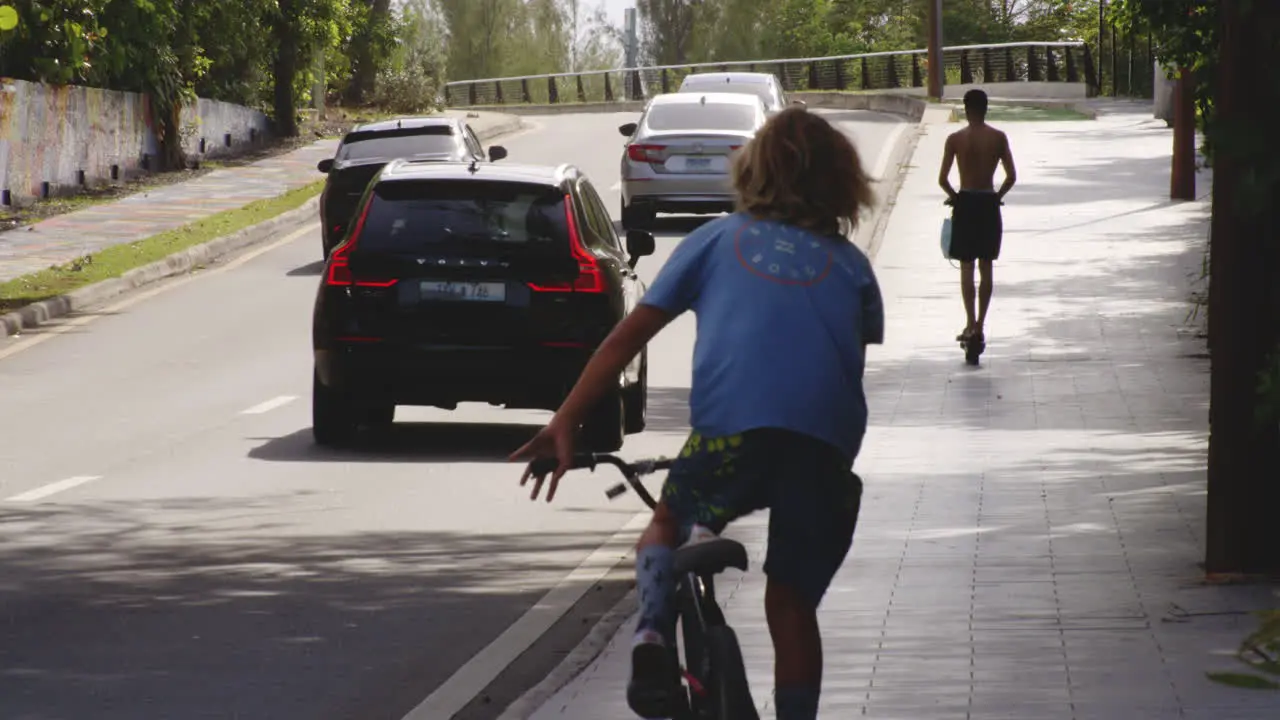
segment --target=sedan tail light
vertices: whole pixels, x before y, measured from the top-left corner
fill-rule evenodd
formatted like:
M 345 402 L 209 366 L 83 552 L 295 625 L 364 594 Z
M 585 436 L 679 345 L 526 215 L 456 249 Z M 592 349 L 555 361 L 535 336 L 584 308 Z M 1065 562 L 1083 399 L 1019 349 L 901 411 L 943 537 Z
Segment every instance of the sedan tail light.
M 632 144 L 627 147 L 628 156 L 632 161 L 639 162 L 643 162 L 658 163 L 662 162 L 661 153 L 665 150 L 665 146 L 648 144 Z
M 350 254 L 359 240 L 364 228 L 365 222 L 371 206 L 374 201 L 371 197 L 359 216 L 351 236 L 345 243 L 338 246 L 332 253 L 328 262 L 328 269 L 326 277 L 326 283 L 331 286 L 349 286 L 380 288 L 389 288 L 397 284 L 398 278 L 356 278 L 353 274 L 350 267 Z
M 564 205 L 572 255 L 579 264 L 579 274 L 574 281 L 559 284 L 541 285 L 529 283 L 529 287 L 536 292 L 556 292 L 603 293 L 607 290 L 601 269 L 596 258 L 583 244 L 575 216 L 572 196 L 565 194 Z

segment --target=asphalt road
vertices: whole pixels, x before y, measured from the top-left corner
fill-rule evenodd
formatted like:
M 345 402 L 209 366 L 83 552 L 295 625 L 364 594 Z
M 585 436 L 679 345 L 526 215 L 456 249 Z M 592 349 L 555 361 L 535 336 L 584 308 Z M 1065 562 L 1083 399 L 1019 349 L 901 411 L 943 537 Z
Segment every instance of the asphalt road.
M 550 669 L 568 648 L 541 643 L 521 658 L 522 672 L 488 683 L 527 646 L 538 618 L 578 599 L 574 586 L 621 590 L 625 571 L 595 582 L 627 552 L 641 506 L 633 496 L 608 503 L 602 477 L 570 476 L 555 504 L 531 503 L 517 484 L 520 469 L 502 462 L 549 414 L 469 406 L 453 412 L 401 407 L 394 430 L 349 453 L 320 450 L 310 440 L 310 312 L 320 269 L 318 228 L 308 225 L 269 247 L 39 333 L 0 343 L 0 712 L 2 720 L 301 719 L 399 720 L 431 694 L 435 703 L 417 716 L 440 720 L 486 684 L 492 701 L 472 703 L 466 717 L 494 717 L 509 698 Z M 592 177 L 612 212 L 618 213 L 617 168 L 623 140 L 615 130 L 633 114 L 531 117 L 531 129 L 502 141 L 517 162 L 576 163 Z M 650 349 L 650 430 L 627 441 L 626 456 L 671 453 L 684 438 L 694 321 L 682 317 Z M 902 124 L 891 116 L 847 112 L 834 116 L 857 140 L 872 168 L 883 144 Z M 657 253 L 638 268 L 650 280 L 680 236 L 698 221 L 662 219 Z M 561 635 L 570 648 L 590 620 L 590 613 Z M 526 614 L 557 585 L 537 613 Z M 488 647 L 459 677 L 454 673 Z

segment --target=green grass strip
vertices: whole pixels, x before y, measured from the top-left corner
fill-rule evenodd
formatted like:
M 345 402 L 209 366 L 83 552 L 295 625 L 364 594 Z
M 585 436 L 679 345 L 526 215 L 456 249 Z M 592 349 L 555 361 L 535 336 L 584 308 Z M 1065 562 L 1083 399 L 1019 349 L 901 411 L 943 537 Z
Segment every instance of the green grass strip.
M 256 201 L 240 208 L 224 211 L 179 227 L 133 242 L 111 246 L 64 264 L 19 277 L 0 284 L 0 313 L 62 295 L 88 285 L 119 277 L 129 271 L 160 260 L 175 253 L 239 231 L 299 207 L 321 192 L 325 181 L 321 180 L 274 197 Z

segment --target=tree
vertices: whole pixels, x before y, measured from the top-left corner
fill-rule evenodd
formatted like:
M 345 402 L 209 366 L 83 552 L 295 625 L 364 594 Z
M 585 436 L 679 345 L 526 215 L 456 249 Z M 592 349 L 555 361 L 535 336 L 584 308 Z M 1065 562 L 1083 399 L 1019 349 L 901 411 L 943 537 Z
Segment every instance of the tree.
M 1280 572 L 1280 543 L 1275 536 L 1275 517 L 1280 508 L 1280 405 L 1276 390 L 1280 374 L 1280 210 L 1280 147 L 1268 115 L 1280 102 L 1280 80 L 1269 67 L 1280 38 L 1280 7 L 1275 3 L 1223 0 L 1217 10 L 1223 15 L 1219 48 L 1211 64 L 1217 66 L 1214 96 L 1215 164 L 1209 302 L 1209 337 L 1212 365 L 1208 480 L 1209 484 L 1206 568 L 1211 573 Z
M 612 69 L 620 67 L 622 59 L 622 34 L 620 29 L 611 25 L 603 5 L 598 5 L 588 14 L 584 14 L 580 0 L 565 0 L 564 10 L 570 30 L 571 43 L 568 69 L 573 72 Z
M 696 46 L 697 33 L 700 23 L 705 24 L 718 10 L 718 4 L 701 0 L 637 0 L 637 7 L 644 51 L 652 63 L 660 65 L 677 65 L 690 63 L 701 48 Z
M 384 66 L 391 54 L 395 39 L 393 33 L 395 29 L 391 13 L 391 0 L 357 0 L 359 4 L 359 17 L 356 30 L 350 44 L 350 55 L 352 67 L 351 81 L 346 94 L 347 101 L 355 105 L 363 104 L 374 91 L 379 69 Z
M 346 0 L 268 0 L 265 22 L 270 29 L 275 46 L 272 61 L 274 118 L 277 133 L 284 137 L 296 136 L 298 132 L 297 102 L 299 77 L 307 77 L 302 73 L 304 61 L 308 63 L 316 50 L 326 48 L 339 42 L 336 24 L 349 9 Z

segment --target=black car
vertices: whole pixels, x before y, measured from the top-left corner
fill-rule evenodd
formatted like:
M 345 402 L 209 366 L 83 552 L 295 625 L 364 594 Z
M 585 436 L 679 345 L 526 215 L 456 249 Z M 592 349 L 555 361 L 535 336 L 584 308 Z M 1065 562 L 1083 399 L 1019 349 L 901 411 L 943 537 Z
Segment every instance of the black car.
M 369 182 L 380 169 L 392 160 L 400 158 L 419 160 L 474 162 L 497 161 L 507 156 L 506 148 L 491 145 L 487 154 L 467 122 L 451 117 L 434 116 L 398 119 L 360 125 L 346 135 L 337 148 L 334 158 L 321 160 L 317 170 L 328 175 L 320 201 L 323 252 L 326 257 L 346 231 L 356 206 Z
M 313 314 L 313 434 L 319 445 L 340 446 L 352 441 L 359 426 L 390 425 L 397 404 L 452 408 L 463 402 L 483 402 L 509 408 L 557 409 L 589 358 L 615 325 L 634 308 L 646 289 L 634 269 L 639 258 L 654 253 L 654 236 L 641 230 L 627 233 L 625 251 L 601 198 L 578 168 L 404 161 L 393 161 L 368 184 L 351 229 L 326 260 Z M 641 354 L 618 379 L 617 389 L 603 400 L 583 427 L 585 443 L 602 452 L 619 449 L 625 435 L 644 430 L 647 399 L 647 355 Z

